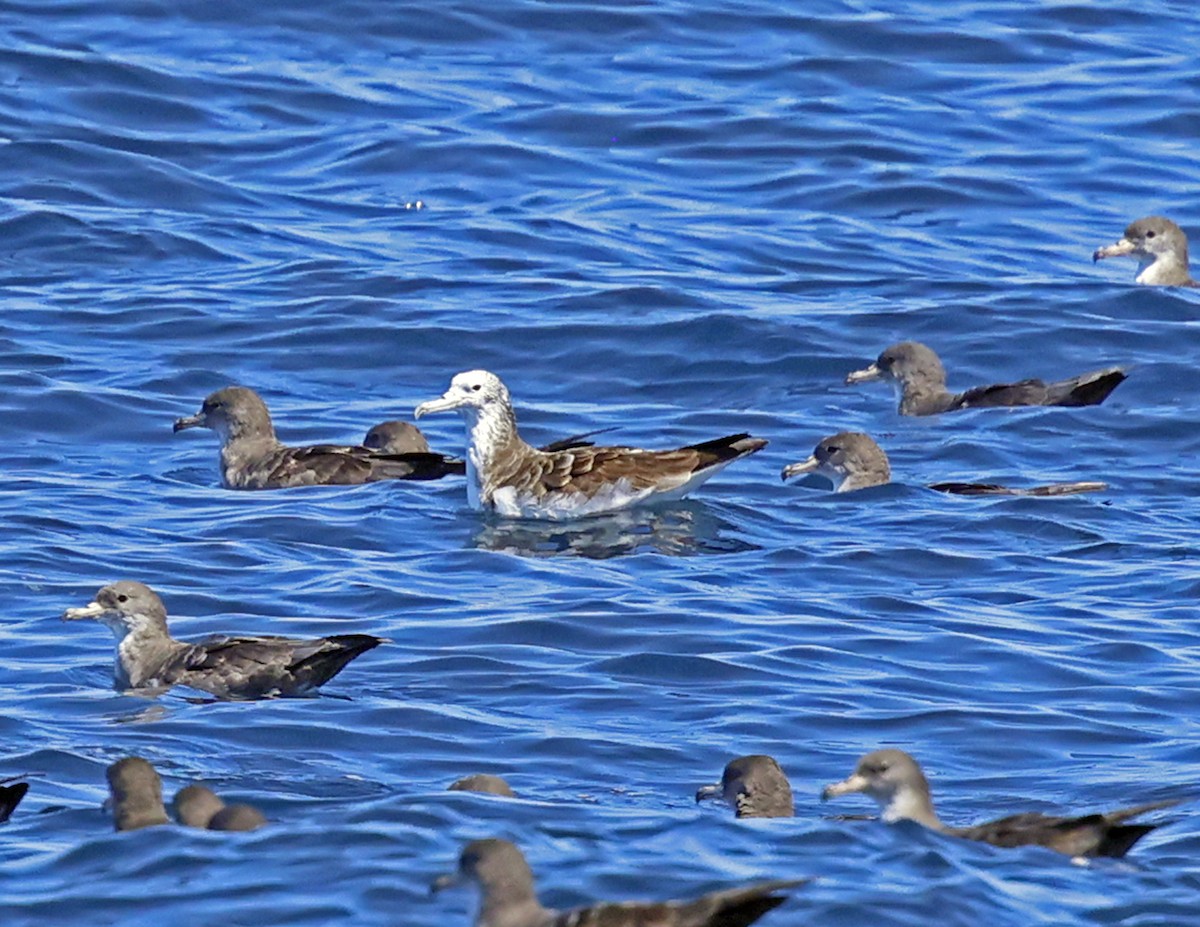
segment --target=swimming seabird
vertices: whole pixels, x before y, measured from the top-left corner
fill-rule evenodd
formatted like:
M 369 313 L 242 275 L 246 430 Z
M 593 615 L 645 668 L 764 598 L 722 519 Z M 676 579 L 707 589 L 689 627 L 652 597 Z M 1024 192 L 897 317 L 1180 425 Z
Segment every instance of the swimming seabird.
M 114 680 L 119 689 L 158 688 L 181 684 L 230 700 L 308 695 L 337 674 L 355 657 L 381 644 L 383 639 L 361 633 L 310 639 L 294 639 L 282 637 L 219 636 L 192 643 L 175 640 L 168 632 L 165 607 L 156 592 L 140 582 L 125 580 L 101 588 L 89 605 L 65 610 L 63 620 L 96 619 L 111 629 L 117 638 Z
M 248 831 L 257 829 L 267 824 L 267 819 L 258 809 L 246 804 L 228 805 L 211 790 L 198 784 L 192 784 L 178 791 L 172 800 L 172 810 L 177 821 L 186 826 L 219 831 Z
M 807 459 L 784 467 L 781 474 L 783 481 L 800 474 L 815 473 L 831 481 L 835 492 L 847 492 L 887 484 L 891 478 L 889 461 L 883 449 L 867 434 L 858 432 L 842 432 L 822 439 Z M 1058 483 L 1019 489 L 989 483 L 943 482 L 929 485 L 936 491 L 964 495 L 1007 495 L 1054 496 L 1106 490 L 1108 485 L 1102 482 L 1088 481 L 1084 482 Z
M 477 369 L 455 375 L 444 397 L 420 404 L 415 411 L 415 417 L 457 409 L 467 423 L 467 468 L 468 500 L 472 507 L 515 517 L 563 518 L 613 511 L 648 500 L 678 500 L 733 461 L 762 449 L 767 441 L 740 433 L 670 451 L 656 451 L 625 447 L 581 447 L 547 452 L 533 448 L 519 436 L 508 390 L 496 375 Z
M 1177 800 L 1158 801 L 1107 812 L 1071 817 L 1052 816 L 1037 812 L 1026 812 L 967 827 L 952 827 L 941 822 L 934 810 L 928 783 L 917 762 L 908 754 L 898 749 L 881 749 L 860 758 L 853 774 L 845 780 L 828 786 L 821 792 L 823 800 L 853 792 L 862 792 L 875 799 L 881 806 L 883 821 L 911 820 L 940 833 L 988 843 L 1000 847 L 1043 846 L 1071 856 L 1124 856 L 1140 838 L 1155 828 L 1158 824 L 1129 824 L 1124 822 L 1143 813 L 1179 804 Z
M 107 769 L 107 779 L 109 785 L 114 826 L 117 831 L 132 830 L 169 823 L 162 797 L 162 783 L 158 774 L 149 762 L 139 756 L 130 756 L 111 764 Z
M 212 429 L 221 439 L 220 466 L 222 482 L 226 488 L 248 490 L 286 488 L 313 485 L 354 485 L 391 479 L 430 480 L 465 472 L 465 464 L 439 454 L 427 452 L 391 454 L 360 446 L 319 445 L 298 447 L 285 446 L 277 438 L 266 405 L 252 389 L 232 385 L 209 395 L 196 415 L 176 419 L 174 432 L 199 427 Z
M 362 443 L 364 447 L 386 454 L 428 453 L 430 448 L 424 435 L 414 424 L 400 420 L 390 420 L 374 425 L 366 434 Z
M 782 891 L 801 885 L 808 880 L 778 880 L 710 893 L 689 901 L 602 903 L 565 911 L 544 908 L 537 899 L 532 872 L 520 850 L 508 840 L 492 838 L 472 841 L 461 851 L 457 872 L 438 878 L 432 885 L 433 892 L 462 883 L 473 883 L 480 891 L 480 904 L 474 927 L 653 927 L 745 927 L 785 901 L 787 897 Z
M 29 783 L 9 779 L 0 781 L 0 823 L 7 821 L 29 789 Z
M 923 416 L 970 408 L 1029 406 L 1083 406 L 1100 404 L 1128 376 L 1120 367 L 1112 367 L 1083 374 L 1061 381 L 1046 383 L 1039 379 L 1028 379 L 1012 383 L 977 387 L 958 393 L 947 391 L 945 371 L 937 354 L 923 343 L 908 341 L 895 344 L 884 350 L 870 366 L 847 374 L 845 382 L 851 384 L 879 380 L 891 380 L 900 392 L 899 412 L 903 415 Z
M 459 779 L 448 786 L 447 790 L 456 791 L 467 791 L 491 794 L 506 797 L 515 797 L 513 790 L 503 778 L 492 774 L 474 774 Z
M 1133 256 L 1139 260 L 1139 268 L 1135 283 L 1149 285 L 1194 287 L 1200 285 L 1191 277 L 1189 269 L 1187 236 L 1181 227 L 1171 220 L 1161 216 L 1150 216 L 1135 221 L 1127 226 L 1121 239 L 1113 244 L 1099 248 L 1093 253 L 1093 261 L 1116 256 Z
M 776 760 L 768 755 L 749 755 L 734 759 L 725 766 L 720 783 L 701 787 L 695 794 L 696 803 L 708 799 L 721 799 L 731 806 L 737 818 L 765 818 L 792 817 L 794 813 L 793 795 L 787 777 Z

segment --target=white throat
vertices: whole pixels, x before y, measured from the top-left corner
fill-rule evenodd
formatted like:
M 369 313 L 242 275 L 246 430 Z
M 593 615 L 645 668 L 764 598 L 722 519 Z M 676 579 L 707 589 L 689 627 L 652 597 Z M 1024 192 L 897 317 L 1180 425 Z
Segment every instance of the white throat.
M 1169 283 L 1178 275 L 1181 270 L 1186 274 L 1186 269 L 1173 252 L 1141 257 L 1139 268 L 1139 272 L 1134 281 L 1139 284 L 1158 285 Z
M 488 483 L 499 448 L 511 442 L 515 435 L 515 422 L 510 414 L 500 404 L 490 404 L 482 407 L 468 406 L 459 407 L 466 426 L 466 456 L 468 501 L 472 508 L 478 509 L 491 500 L 483 498 L 483 489 Z

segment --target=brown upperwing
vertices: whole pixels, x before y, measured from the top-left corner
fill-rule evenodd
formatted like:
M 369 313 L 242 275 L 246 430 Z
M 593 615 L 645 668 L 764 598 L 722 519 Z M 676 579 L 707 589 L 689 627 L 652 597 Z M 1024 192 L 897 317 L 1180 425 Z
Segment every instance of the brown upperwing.
M 711 893 L 691 901 L 607 903 L 560 913 L 552 922 L 553 927 L 745 927 L 785 901 L 788 896 L 777 892 L 804 884 L 805 880 L 781 880 Z

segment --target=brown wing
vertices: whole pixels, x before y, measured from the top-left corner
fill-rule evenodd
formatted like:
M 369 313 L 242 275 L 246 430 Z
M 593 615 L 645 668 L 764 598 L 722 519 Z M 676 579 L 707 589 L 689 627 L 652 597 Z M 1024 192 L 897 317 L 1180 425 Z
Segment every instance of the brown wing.
M 711 893 L 690 901 L 613 903 L 596 905 L 560 913 L 553 922 L 553 927 L 745 927 L 786 900 L 788 896 L 779 892 L 804 884 L 805 880 L 780 880 Z
M 1048 484 L 1026 488 L 1012 488 L 997 484 L 956 482 L 946 482 L 931 484 L 929 488 L 943 493 L 966 495 L 1014 495 L 1046 497 L 1105 491 L 1108 487 L 1107 483 L 1092 481 Z
M 1159 825 L 1153 824 L 1126 824 L 1122 822 L 1139 814 L 1176 804 L 1173 800 L 1136 806 L 1103 814 L 1092 814 L 1074 817 L 1061 817 L 1032 812 L 1014 815 L 971 827 L 957 828 L 951 831 L 960 836 L 1004 847 L 1039 845 L 1073 856 L 1123 856 L 1139 839 Z
M 302 447 L 284 447 L 243 469 L 240 479 L 230 481 L 242 488 L 285 488 L 309 485 L 354 485 L 389 479 L 424 480 L 437 479 L 449 474 L 465 472 L 465 462 L 429 452 L 405 454 L 383 454 L 365 447 L 351 446 L 317 445 Z

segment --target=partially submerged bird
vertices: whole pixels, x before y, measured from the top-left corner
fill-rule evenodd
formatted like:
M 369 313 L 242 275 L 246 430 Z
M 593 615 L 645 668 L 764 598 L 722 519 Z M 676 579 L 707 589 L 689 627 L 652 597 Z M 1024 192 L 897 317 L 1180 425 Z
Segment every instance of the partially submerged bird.
M 777 880 L 709 893 L 690 901 L 602 903 L 565 911 L 544 908 L 538 901 L 532 873 L 521 851 L 509 841 L 494 838 L 472 841 L 461 851 L 457 872 L 438 878 L 433 884 L 432 891 L 463 883 L 472 883 L 480 890 L 480 904 L 474 927 L 745 927 L 786 900 L 785 890 L 804 884 L 805 880 Z
M 822 439 L 807 459 L 784 467 L 781 474 L 783 481 L 802 474 L 815 473 L 831 481 L 835 492 L 847 492 L 887 484 L 891 478 L 890 464 L 884 451 L 868 434 L 857 432 L 842 432 Z M 1056 496 L 1106 490 L 1108 485 L 1102 482 L 1086 481 L 1067 483 L 1057 483 L 1020 489 L 989 483 L 943 482 L 932 484 L 928 487 L 941 492 L 963 495 L 1001 495 Z
M 29 789 L 28 783 L 11 779 L 0 781 L 0 823 L 7 821 Z
M 971 408 L 1031 406 L 1083 406 L 1100 404 L 1128 376 L 1120 367 L 1113 367 L 1082 374 L 1065 380 L 1047 383 L 1039 379 L 1028 379 L 1012 383 L 976 387 L 957 394 L 946 389 L 946 372 L 936 353 L 921 342 L 905 341 L 886 348 L 872 365 L 847 375 L 845 382 L 851 384 L 880 380 L 891 380 L 900 393 L 899 410 L 901 415 L 921 416 Z
M 451 791 L 466 791 L 484 793 L 507 797 L 516 797 L 511 787 L 503 778 L 492 774 L 483 773 L 470 775 L 459 779 L 446 788 Z
M 162 797 L 162 784 L 159 775 L 148 761 L 138 756 L 130 756 L 113 763 L 107 769 L 106 773 L 110 791 L 111 807 L 115 830 L 120 831 L 132 830 L 169 823 Z
M 1149 285 L 1194 287 L 1200 285 L 1190 276 L 1187 235 L 1180 226 L 1166 217 L 1151 216 L 1136 220 L 1128 225 L 1121 239 L 1113 244 L 1099 248 L 1093 254 L 1093 261 L 1120 256 L 1133 256 L 1139 261 L 1139 267 L 1135 283 Z
M 1107 812 L 1070 817 L 1051 816 L 1038 812 L 1020 813 L 973 826 L 955 827 L 944 824 L 935 813 L 928 783 L 918 764 L 910 755 L 898 749 L 881 749 L 860 758 L 853 774 L 844 781 L 829 785 L 821 792 L 823 800 L 854 792 L 866 793 L 881 806 L 883 821 L 911 820 L 940 833 L 988 843 L 1000 847 L 1043 846 L 1074 857 L 1123 857 L 1140 838 L 1155 828 L 1158 824 L 1131 824 L 1125 822 L 1144 813 L 1178 804 L 1176 800 L 1157 801 Z
M 428 453 L 430 448 L 424 435 L 415 425 L 401 420 L 391 420 L 376 424 L 369 429 L 362 442 L 364 447 L 386 454 Z
M 385 480 L 430 480 L 465 472 L 464 462 L 429 452 L 386 453 L 364 446 L 319 445 L 296 447 L 286 446 L 277 439 L 267 407 L 257 393 L 247 387 L 229 386 L 207 396 L 198 414 L 175 420 L 174 432 L 199 427 L 212 429 L 221 439 L 220 464 L 222 483 L 226 488 L 246 490 L 286 488 L 311 485 L 354 485 Z
M 208 788 L 196 783 L 178 790 L 172 801 L 172 810 L 177 821 L 186 826 L 219 831 L 248 831 L 257 829 L 267 824 L 267 819 L 258 809 L 246 804 L 227 805 L 223 800 Z
M 724 768 L 721 783 L 700 787 L 694 796 L 697 803 L 707 799 L 720 799 L 730 805 L 738 818 L 765 818 L 792 817 L 794 813 L 794 801 L 789 781 L 777 761 L 772 757 L 765 755 L 748 755 L 731 760 Z
M 469 505 L 513 517 L 562 518 L 603 513 L 650 501 L 680 499 L 733 461 L 762 449 L 768 442 L 745 434 L 736 434 L 674 450 L 658 451 L 624 447 L 577 447 L 544 452 L 529 445 L 519 436 L 508 390 L 496 375 L 479 369 L 457 374 L 442 398 L 423 403 L 415 409 L 415 417 L 457 409 L 467 424 L 467 468 Z
M 175 640 L 168 632 L 165 607 L 157 594 L 141 582 L 124 580 L 102 587 L 89 605 L 65 610 L 63 620 L 96 619 L 111 629 L 118 640 L 114 673 L 116 687 L 123 689 L 160 688 L 181 684 L 228 700 L 308 695 L 341 671 L 352 659 L 384 642 L 381 638 L 363 634 L 336 635 L 309 640 L 272 636 L 217 636 L 193 643 Z

